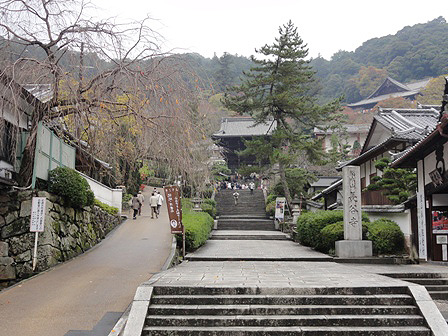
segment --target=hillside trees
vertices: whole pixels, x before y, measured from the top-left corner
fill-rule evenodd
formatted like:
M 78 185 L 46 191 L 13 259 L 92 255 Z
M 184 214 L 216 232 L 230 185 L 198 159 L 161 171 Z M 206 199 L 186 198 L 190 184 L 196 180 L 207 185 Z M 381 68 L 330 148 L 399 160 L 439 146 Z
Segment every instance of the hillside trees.
M 163 160 L 174 152 L 191 159 L 193 138 L 200 137 L 185 111 L 189 111 L 189 101 L 193 94 L 185 82 L 185 75 L 180 74 L 177 59 L 161 52 L 159 46 L 160 36 L 150 28 L 148 18 L 138 22 L 117 23 L 113 20 L 103 20 L 90 17 L 92 6 L 89 2 L 78 0 L 54 0 L 40 1 L 0 0 L 0 33 L 2 49 L 0 74 L 9 90 L 14 83 L 50 84 L 51 94 L 46 101 L 31 100 L 34 108 L 29 136 L 26 144 L 19 176 L 21 185 L 29 185 L 33 166 L 37 126 L 40 121 L 56 121 L 63 124 L 65 129 L 74 134 L 77 141 L 85 140 L 89 144 L 88 151 L 108 161 L 114 161 L 117 154 L 122 153 L 127 162 L 136 162 L 149 156 Z M 159 140 L 168 137 L 173 126 L 179 131 L 176 138 L 181 144 Z M 186 167 L 179 157 L 176 169 L 181 170 Z M 163 143 L 164 147 L 151 145 L 149 139 Z
M 422 90 L 417 99 L 418 99 L 419 103 L 424 104 L 441 105 L 441 100 L 440 93 L 444 91 L 445 83 L 445 79 L 448 75 L 443 75 L 438 77 L 431 79 L 424 89 Z
M 257 123 L 277 124 L 271 137 L 256 139 L 249 144 L 249 151 L 268 157 L 271 163 L 278 163 L 281 180 L 286 200 L 290 203 L 292 199 L 286 176 L 286 170 L 297 164 L 297 157 L 304 152 L 308 153 L 307 157 L 313 159 L 319 159 L 319 146 L 310 135 L 310 130 L 316 125 L 330 121 L 334 112 L 338 110 L 339 104 L 338 100 L 322 106 L 317 105 L 315 95 L 313 79 L 314 73 L 306 59 L 308 52 L 306 45 L 300 37 L 293 23 L 290 21 L 279 28 L 279 35 L 271 45 L 266 45 L 255 51 L 261 55 L 261 59 L 251 58 L 255 65 L 245 76 L 244 82 L 239 86 L 233 87 L 223 100 L 226 107 L 239 113 L 249 113 Z
M 366 97 L 370 92 L 364 91 L 356 84 L 360 79 L 359 70 L 363 67 L 372 67 L 387 72 L 387 75 L 401 82 L 405 83 L 430 77 L 436 77 L 442 74 L 448 73 L 448 24 L 442 16 L 428 22 L 405 27 L 395 34 L 371 39 L 365 42 L 353 52 L 341 51 L 334 54 L 330 60 L 326 60 L 321 57 L 314 58 L 311 62 L 323 89 L 319 97 L 320 101 L 328 101 L 340 95 L 338 89 L 342 87 L 346 102 L 352 103 Z M 341 76 L 344 82 L 342 84 L 335 81 L 335 75 Z

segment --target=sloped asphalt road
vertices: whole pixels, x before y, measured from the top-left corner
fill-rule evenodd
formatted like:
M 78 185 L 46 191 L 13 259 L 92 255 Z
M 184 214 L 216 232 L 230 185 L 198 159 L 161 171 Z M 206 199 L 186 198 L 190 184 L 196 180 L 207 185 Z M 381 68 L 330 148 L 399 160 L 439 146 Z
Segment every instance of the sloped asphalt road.
M 45 335 L 50 336 L 71 336 L 104 335 L 104 330 L 111 329 L 116 321 L 132 300 L 138 286 L 160 271 L 170 252 L 172 240 L 170 232 L 166 207 L 162 206 L 160 219 L 151 219 L 148 202 L 152 188 L 147 187 L 144 193 L 146 201 L 141 216 L 136 220 L 132 220 L 132 216 L 101 242 L 99 246 L 76 258 L 28 280 L 0 292 L 0 335 L 11 336 Z

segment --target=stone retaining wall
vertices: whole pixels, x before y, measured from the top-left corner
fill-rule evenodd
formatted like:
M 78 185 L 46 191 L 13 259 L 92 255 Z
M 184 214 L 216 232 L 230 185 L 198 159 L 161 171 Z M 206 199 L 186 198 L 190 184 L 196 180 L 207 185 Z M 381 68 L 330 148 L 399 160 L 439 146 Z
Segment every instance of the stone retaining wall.
M 110 215 L 96 206 L 79 209 L 64 206 L 64 202 L 60 197 L 41 191 L 18 191 L 0 195 L 0 286 L 6 286 L 14 282 L 32 276 L 32 262 L 35 234 L 29 231 L 32 196 L 47 197 L 45 231 L 39 234 L 37 267 L 35 272 L 40 272 L 69 259 L 79 255 L 98 243 L 114 228 L 121 222 L 120 217 Z

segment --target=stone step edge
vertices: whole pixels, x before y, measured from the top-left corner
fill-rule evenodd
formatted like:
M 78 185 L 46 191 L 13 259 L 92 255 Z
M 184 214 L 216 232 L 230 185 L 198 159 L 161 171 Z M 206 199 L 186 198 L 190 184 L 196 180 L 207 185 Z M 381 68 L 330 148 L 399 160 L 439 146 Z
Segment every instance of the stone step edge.
M 301 298 L 347 298 L 361 299 L 368 298 L 389 298 L 408 299 L 412 297 L 411 295 L 407 294 L 364 294 L 366 295 L 358 294 L 330 294 L 326 295 L 318 294 L 303 294 L 299 295 L 269 294 L 264 295 L 262 294 L 251 294 L 219 295 L 200 295 L 196 294 L 190 295 L 167 295 L 153 294 L 151 298 L 166 298 L 170 299 L 175 298 L 201 298 L 205 299 L 214 298 L 218 299 L 223 298 L 223 299 L 232 298 L 282 298 L 286 299 Z
M 153 310 L 158 309 L 189 310 L 193 310 L 200 309 L 204 310 L 208 309 L 213 310 L 233 310 L 268 309 L 305 309 L 309 310 L 316 309 L 356 309 L 360 308 L 371 309 L 391 309 L 395 310 L 404 309 L 418 309 L 412 305 L 398 305 L 394 306 L 374 305 L 343 305 L 345 306 L 337 305 L 255 305 L 218 305 L 220 306 L 212 305 L 175 305 L 175 306 L 168 304 L 151 304 L 149 309 Z
M 159 286 L 155 286 L 153 296 L 173 295 L 166 291 L 175 291 L 174 295 L 226 295 L 230 296 L 237 295 L 277 295 L 281 296 L 286 295 L 368 295 L 410 295 L 408 287 L 401 285 L 397 286 L 353 287 L 329 287 L 325 286 L 317 287 L 282 287 L 236 286 L 231 287 L 221 286 L 210 286 L 204 287 L 186 286 L 163 285 Z
M 206 257 L 190 255 L 185 256 L 185 260 L 194 261 L 273 261 L 288 262 L 305 261 L 324 262 L 328 262 L 333 260 L 333 258 L 329 256 L 327 257 L 280 257 L 282 258 L 276 257 L 234 257 L 218 256 Z
M 276 320 L 310 320 L 315 319 L 338 320 L 348 320 L 360 318 L 366 320 L 385 319 L 383 318 L 394 319 L 400 319 L 404 320 L 406 319 L 421 320 L 424 318 L 419 315 L 398 315 L 388 314 L 362 315 L 360 316 L 355 314 L 345 315 L 338 314 L 338 315 L 323 314 L 309 315 L 283 315 L 237 315 L 227 316 L 205 315 L 191 316 L 193 315 L 147 315 L 147 319 L 160 319 L 183 320 L 196 320 L 200 319 L 209 320 L 232 320 L 236 319 L 243 320 L 261 320 L 265 319 Z
M 314 327 L 308 326 L 299 327 L 295 326 L 291 327 L 253 327 L 249 326 L 233 327 L 188 327 L 182 326 L 178 327 L 174 326 L 164 326 L 156 327 L 158 326 L 151 327 L 145 326 L 142 330 L 147 331 L 161 330 L 172 331 L 176 330 L 185 331 L 224 331 L 228 332 L 233 331 L 258 331 L 265 332 L 288 331 L 316 331 L 329 332 L 321 335 L 332 335 L 332 332 L 344 331 L 346 332 L 355 331 L 353 332 L 360 331 L 385 332 L 387 336 L 389 332 L 399 331 L 430 331 L 429 328 L 422 326 L 403 326 L 373 327 L 329 326 L 318 326 Z

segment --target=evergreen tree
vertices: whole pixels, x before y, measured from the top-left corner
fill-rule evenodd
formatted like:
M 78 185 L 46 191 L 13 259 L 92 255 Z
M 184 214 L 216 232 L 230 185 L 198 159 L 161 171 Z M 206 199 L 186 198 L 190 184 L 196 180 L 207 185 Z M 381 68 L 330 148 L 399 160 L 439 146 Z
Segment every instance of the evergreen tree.
M 410 197 L 415 194 L 417 185 L 417 176 L 413 169 L 395 168 L 390 167 L 391 160 L 388 158 L 383 158 L 375 162 L 375 167 L 383 172 L 382 176 L 376 176 L 372 177 L 371 182 L 367 187 L 367 190 L 381 190 L 382 192 L 389 200 L 395 204 L 399 204 L 406 201 Z
M 225 91 L 226 88 L 231 86 L 233 83 L 233 78 L 230 67 L 231 67 L 233 56 L 226 52 L 224 52 L 224 54 L 219 58 L 219 62 L 220 66 L 216 73 L 215 77 L 218 85 L 219 91 Z
M 226 107 L 241 114 L 248 113 L 254 118 L 257 124 L 264 123 L 277 124 L 271 137 L 263 137 L 252 142 L 252 146 L 259 146 L 259 151 L 253 148 L 253 152 L 269 157 L 271 163 L 278 163 L 281 180 L 287 202 L 291 203 L 291 196 L 286 177 L 286 169 L 292 166 L 297 166 L 297 156 L 301 153 L 306 152 L 309 159 L 314 160 L 322 159 L 322 145 L 311 137 L 313 127 L 319 124 L 328 123 L 332 118 L 333 113 L 339 109 L 339 99 L 322 106 L 317 105 L 315 86 L 313 82 L 314 72 L 306 59 L 308 55 L 308 50 L 306 45 L 297 33 L 297 29 L 290 20 L 288 23 L 279 28 L 279 35 L 272 45 L 266 45 L 255 51 L 263 57 L 259 59 L 251 57 L 255 65 L 248 72 L 244 74 L 246 78 L 240 86 L 232 87 L 223 99 Z

